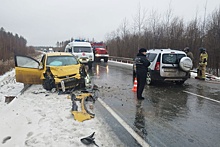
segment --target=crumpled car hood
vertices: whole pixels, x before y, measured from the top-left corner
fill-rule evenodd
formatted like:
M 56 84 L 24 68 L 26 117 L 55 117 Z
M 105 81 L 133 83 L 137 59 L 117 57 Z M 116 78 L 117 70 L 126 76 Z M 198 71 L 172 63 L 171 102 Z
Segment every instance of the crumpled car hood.
M 79 64 L 77 65 L 63 66 L 51 66 L 50 69 L 53 75 L 58 77 L 67 76 L 75 74 L 79 74 L 79 70 L 80 66 Z

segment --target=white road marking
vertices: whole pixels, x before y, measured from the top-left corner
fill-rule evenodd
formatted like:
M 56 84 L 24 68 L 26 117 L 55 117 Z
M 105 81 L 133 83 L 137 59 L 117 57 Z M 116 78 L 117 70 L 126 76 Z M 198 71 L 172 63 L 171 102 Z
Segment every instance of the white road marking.
M 114 118 L 129 132 L 136 140 L 141 146 L 146 147 L 150 147 L 150 145 L 135 132 L 123 119 L 114 112 L 114 110 L 113 110 L 103 101 L 99 98 L 98 100 L 109 112 L 110 113 L 111 113 Z
M 183 91 L 183 92 L 193 95 L 206 99 L 212 101 L 219 103 L 220 103 L 220 101 L 215 100 L 201 95 L 198 95 L 194 93 L 187 91 Z

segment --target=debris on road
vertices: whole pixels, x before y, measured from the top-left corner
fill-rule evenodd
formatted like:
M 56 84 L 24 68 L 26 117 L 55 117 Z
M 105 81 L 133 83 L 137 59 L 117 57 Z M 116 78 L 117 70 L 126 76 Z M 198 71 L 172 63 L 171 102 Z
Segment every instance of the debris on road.
M 95 103 L 95 102 L 97 98 L 97 97 L 96 93 L 92 94 L 95 91 L 93 90 L 97 90 L 97 88 L 95 89 L 93 89 L 89 91 L 85 90 L 80 92 L 82 93 L 76 95 L 73 93 L 71 93 L 70 98 L 71 96 L 72 105 L 72 109 L 71 113 L 73 114 L 75 120 L 82 122 L 86 120 L 88 120 L 94 118 L 95 114 L 91 112 L 93 109 L 93 105 L 91 103 L 89 104 L 87 103 L 89 102 Z M 81 111 L 78 111 L 78 107 L 79 108 L 76 102 L 76 101 L 80 101 L 81 105 Z M 87 104 L 89 105 L 85 105 Z M 90 112 L 89 110 L 90 108 Z
M 7 143 L 5 142 L 11 139 L 11 136 L 8 136 L 4 138 L 2 142 L 2 144 Z
M 94 131 L 90 136 L 86 137 L 81 139 L 81 142 L 86 145 L 94 144 L 95 145 L 98 147 L 99 146 L 95 143 L 94 139 L 96 138 L 93 138 L 93 137 L 95 133 Z

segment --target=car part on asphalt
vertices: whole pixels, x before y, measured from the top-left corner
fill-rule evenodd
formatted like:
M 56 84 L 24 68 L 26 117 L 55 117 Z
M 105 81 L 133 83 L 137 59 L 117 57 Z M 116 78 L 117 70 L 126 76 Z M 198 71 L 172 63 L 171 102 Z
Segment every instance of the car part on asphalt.
M 7 141 L 11 139 L 11 136 L 8 136 L 4 138 L 2 142 L 2 144 L 6 143 Z
M 9 104 L 16 96 L 5 96 L 5 103 Z
M 95 145 L 98 147 L 99 146 L 95 143 L 94 139 L 96 138 L 93 138 L 93 137 L 95 133 L 94 131 L 90 136 L 86 137 L 81 139 L 81 142 L 86 145 L 94 144 Z
M 74 93 L 71 93 L 72 107 L 72 114 L 74 115 L 74 119 L 79 121 L 82 122 L 86 120 L 88 120 L 92 118 L 94 118 L 95 114 L 94 114 L 87 109 L 86 106 L 86 101 L 92 101 L 94 103 L 96 99 L 92 95 L 92 94 L 87 91 L 82 91 L 82 94 L 75 95 Z M 78 108 L 78 107 L 76 103 L 76 100 L 79 100 L 81 103 L 81 110 L 79 113 Z

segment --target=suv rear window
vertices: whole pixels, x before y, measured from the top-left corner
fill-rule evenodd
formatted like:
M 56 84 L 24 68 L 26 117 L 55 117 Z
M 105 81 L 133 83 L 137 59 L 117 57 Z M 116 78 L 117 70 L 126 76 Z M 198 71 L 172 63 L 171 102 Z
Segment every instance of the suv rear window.
M 163 54 L 162 59 L 162 63 L 167 64 L 178 64 L 181 58 L 187 56 L 184 54 L 175 54 L 169 53 L 171 54 Z
M 157 55 L 156 53 L 147 53 L 146 55 L 147 59 L 151 62 L 154 61 L 154 60 Z

